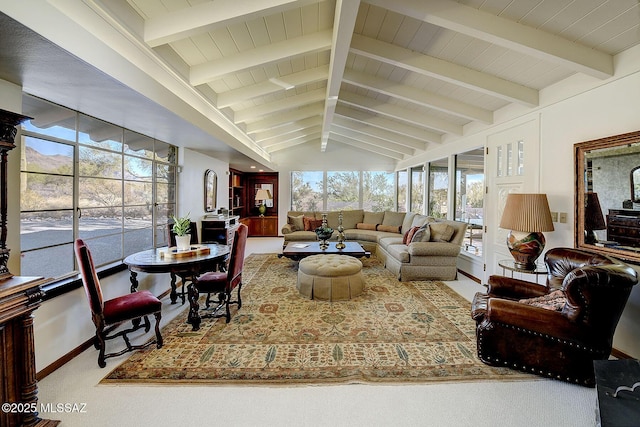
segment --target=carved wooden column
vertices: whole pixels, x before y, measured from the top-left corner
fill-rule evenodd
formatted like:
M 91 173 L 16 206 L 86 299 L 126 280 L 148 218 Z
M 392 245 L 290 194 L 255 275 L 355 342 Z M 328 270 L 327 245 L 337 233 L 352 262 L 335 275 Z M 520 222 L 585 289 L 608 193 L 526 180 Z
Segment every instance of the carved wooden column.
M 7 185 L 8 181 L 7 166 L 8 152 L 15 147 L 14 143 L 18 125 L 29 118 L 16 113 L 0 110 L 0 403 L 3 407 L 0 411 L 0 426 L 14 427 L 23 426 L 56 426 L 58 421 L 42 420 L 38 416 L 37 386 L 33 326 L 33 313 L 39 306 L 43 296 L 40 286 L 43 278 L 13 276 L 8 269 L 9 250 L 6 246 L 7 234 Z

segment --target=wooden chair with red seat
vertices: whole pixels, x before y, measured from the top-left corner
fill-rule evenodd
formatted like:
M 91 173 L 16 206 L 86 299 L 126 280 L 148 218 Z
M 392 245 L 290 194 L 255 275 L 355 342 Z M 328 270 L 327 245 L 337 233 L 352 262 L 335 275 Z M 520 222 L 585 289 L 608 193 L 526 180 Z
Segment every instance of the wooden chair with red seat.
M 96 328 L 94 346 L 99 350 L 98 365 L 102 368 L 106 366 L 105 359 L 123 354 L 129 351 L 145 348 L 155 343 L 159 349 L 163 346 L 163 340 L 159 328 L 162 306 L 161 301 L 150 292 L 145 290 L 123 295 L 109 300 L 104 300 L 99 280 L 95 270 L 90 250 L 81 239 L 76 239 L 74 248 L 81 274 L 84 287 L 90 307 L 93 321 Z M 148 318 L 152 313 L 155 317 L 155 339 L 141 345 L 131 345 L 127 334 L 144 327 L 146 333 L 150 331 L 150 322 Z M 126 348 L 118 352 L 105 354 L 106 341 L 120 336 L 125 340 Z M 105 328 L 112 326 L 118 326 L 127 321 L 132 321 L 133 327 L 109 335 Z
M 203 318 L 220 317 L 225 317 L 228 324 L 231 318 L 230 309 L 230 304 L 237 304 L 239 310 L 242 304 L 241 297 L 242 275 L 245 253 L 246 242 L 248 233 L 248 228 L 245 224 L 240 224 L 234 233 L 234 237 L 227 271 L 208 272 L 199 277 L 195 283 L 195 287 L 199 293 L 218 294 L 218 304 L 211 313 L 200 316 Z M 232 291 L 237 287 L 237 298 L 235 301 L 231 300 Z M 218 314 L 218 312 L 224 305 L 226 313 L 222 314 Z

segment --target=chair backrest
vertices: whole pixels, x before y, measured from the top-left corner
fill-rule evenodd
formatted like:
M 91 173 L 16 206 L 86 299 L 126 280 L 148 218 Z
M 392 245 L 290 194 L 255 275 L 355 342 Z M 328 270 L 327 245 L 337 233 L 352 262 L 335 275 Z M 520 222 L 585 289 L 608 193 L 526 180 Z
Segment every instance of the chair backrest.
M 241 281 L 245 254 L 246 242 L 248 234 L 248 227 L 241 223 L 235 231 L 234 236 L 227 274 L 227 284 L 228 290 L 235 288 Z
M 632 288 L 638 281 L 637 274 L 634 269 L 622 262 L 607 256 L 571 248 L 553 248 L 545 256 L 545 261 L 550 273 L 550 285 L 554 281 L 561 280 L 560 285 L 567 299 L 563 312 L 566 317 L 589 328 L 592 341 L 601 340 L 610 346 L 619 319 L 626 304 Z
M 190 242 L 192 244 L 198 244 L 199 242 L 198 236 L 197 225 L 195 222 L 190 222 L 190 233 L 189 231 L 191 237 Z M 169 222 L 167 225 L 168 237 L 169 246 L 176 246 L 176 238 L 175 240 L 176 235 L 173 231 L 173 222 Z
M 103 296 L 99 280 L 95 269 L 90 250 L 83 241 L 82 239 L 77 239 L 74 244 L 74 248 L 80 271 L 84 288 L 91 310 L 94 315 L 102 315 L 103 311 Z

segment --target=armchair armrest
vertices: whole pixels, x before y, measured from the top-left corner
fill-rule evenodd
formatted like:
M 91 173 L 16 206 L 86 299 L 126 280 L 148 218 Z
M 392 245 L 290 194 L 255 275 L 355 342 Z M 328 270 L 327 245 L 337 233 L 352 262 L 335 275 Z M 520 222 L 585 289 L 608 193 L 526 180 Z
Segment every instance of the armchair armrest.
M 408 251 L 411 256 L 447 256 L 456 257 L 460 253 L 461 247 L 457 244 L 445 242 L 413 242 L 408 245 Z
M 487 293 L 492 296 L 500 296 L 517 299 L 537 297 L 547 294 L 549 290 L 547 286 L 523 280 L 497 275 L 489 276 Z
M 546 335 L 574 342 L 588 340 L 589 329 L 570 321 L 560 312 L 555 311 L 533 306 L 515 301 L 498 298 L 489 298 L 487 304 L 487 312 L 485 319 L 491 323 L 500 323 Z

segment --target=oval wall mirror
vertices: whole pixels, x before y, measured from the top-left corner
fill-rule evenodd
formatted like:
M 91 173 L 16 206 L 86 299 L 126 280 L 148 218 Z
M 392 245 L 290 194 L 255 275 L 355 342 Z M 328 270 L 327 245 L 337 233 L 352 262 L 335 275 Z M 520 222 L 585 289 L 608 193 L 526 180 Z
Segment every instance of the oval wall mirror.
M 217 204 L 217 174 L 212 169 L 206 169 L 204 176 L 204 208 L 205 212 L 212 212 L 216 210 Z

